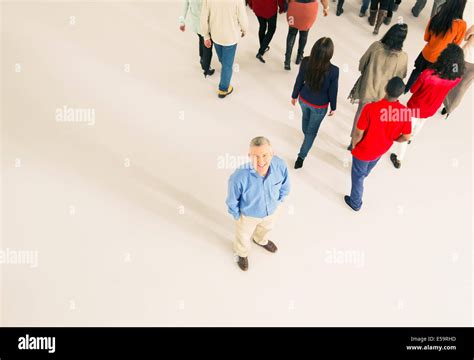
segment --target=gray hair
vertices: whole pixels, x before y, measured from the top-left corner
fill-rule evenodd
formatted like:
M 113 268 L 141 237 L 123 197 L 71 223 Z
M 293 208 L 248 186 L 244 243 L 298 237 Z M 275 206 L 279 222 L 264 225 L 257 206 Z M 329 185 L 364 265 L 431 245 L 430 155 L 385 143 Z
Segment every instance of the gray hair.
M 259 136 L 254 138 L 253 138 L 250 143 L 250 147 L 256 146 L 257 147 L 264 145 L 268 145 L 271 146 L 271 144 L 269 140 L 265 137 L 263 136 Z

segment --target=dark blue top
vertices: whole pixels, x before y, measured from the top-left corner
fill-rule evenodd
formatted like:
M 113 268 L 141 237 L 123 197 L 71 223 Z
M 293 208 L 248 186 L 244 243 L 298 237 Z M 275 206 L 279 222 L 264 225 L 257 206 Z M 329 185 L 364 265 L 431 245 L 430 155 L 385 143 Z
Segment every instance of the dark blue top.
M 324 79 L 323 85 L 319 91 L 313 92 L 305 83 L 305 76 L 309 58 L 305 57 L 301 63 L 298 75 L 293 89 L 292 98 L 295 99 L 299 96 L 307 103 L 318 106 L 325 106 L 330 103 L 331 110 L 336 110 L 337 102 L 339 72 L 339 68 L 332 63 Z

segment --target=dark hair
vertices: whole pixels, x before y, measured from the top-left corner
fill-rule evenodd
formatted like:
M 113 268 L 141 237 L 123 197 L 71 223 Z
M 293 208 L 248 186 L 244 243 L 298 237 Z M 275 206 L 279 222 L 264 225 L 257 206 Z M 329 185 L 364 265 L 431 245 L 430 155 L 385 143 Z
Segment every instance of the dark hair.
M 330 61 L 334 52 L 334 45 L 332 40 L 327 37 L 321 37 L 313 46 L 309 58 L 305 59 L 306 67 L 305 82 L 311 91 L 316 92 L 320 90 L 323 84 L 326 75 L 331 65 Z
M 382 43 L 390 50 L 402 50 L 404 42 L 407 36 L 408 28 L 407 24 L 395 24 L 388 30 L 381 40 Z
M 454 20 L 463 18 L 463 14 L 465 9 L 467 0 L 449 0 L 442 6 L 440 10 L 436 15 L 431 18 L 428 28 L 429 31 L 435 35 L 445 35 L 452 27 Z
M 389 97 L 397 99 L 403 94 L 405 89 L 405 85 L 403 81 L 400 77 L 394 77 L 390 80 L 389 80 L 386 86 L 386 92 Z
M 464 53 L 461 47 L 453 43 L 452 43 L 447 46 L 439 56 L 436 62 L 430 66 L 440 78 L 450 80 L 454 80 L 458 78 L 463 76 L 465 71 L 465 66 Z

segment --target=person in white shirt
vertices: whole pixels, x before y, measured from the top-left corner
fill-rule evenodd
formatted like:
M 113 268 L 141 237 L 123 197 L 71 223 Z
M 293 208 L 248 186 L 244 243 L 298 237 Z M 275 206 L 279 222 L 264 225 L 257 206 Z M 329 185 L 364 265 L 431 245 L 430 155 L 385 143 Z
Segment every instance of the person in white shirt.
M 211 62 L 212 58 L 212 44 L 208 49 L 204 44 L 204 38 L 201 33 L 200 17 L 201 17 L 202 0 L 184 0 L 183 5 L 182 14 L 179 19 L 179 28 L 183 33 L 186 29 L 186 19 L 188 22 L 189 27 L 190 25 L 192 31 L 198 35 L 199 39 L 199 49 L 200 63 L 205 77 L 210 76 L 214 74 L 215 70 L 210 67 Z
M 203 0 L 203 4 L 201 14 L 201 28 L 205 46 L 210 49 L 213 42 L 215 49 L 222 66 L 221 75 L 218 94 L 219 98 L 223 98 L 232 93 L 233 88 L 230 84 L 232 76 L 233 66 L 238 40 L 245 35 L 248 29 L 248 20 L 244 0 Z
M 474 26 L 471 26 L 467 31 L 465 37 L 465 43 L 463 47 L 464 54 L 465 60 L 465 72 L 460 83 L 456 87 L 451 90 L 447 96 L 444 101 L 444 107 L 441 113 L 448 116 L 455 110 L 460 103 L 463 98 L 465 93 L 469 88 L 473 80 L 474 76 Z

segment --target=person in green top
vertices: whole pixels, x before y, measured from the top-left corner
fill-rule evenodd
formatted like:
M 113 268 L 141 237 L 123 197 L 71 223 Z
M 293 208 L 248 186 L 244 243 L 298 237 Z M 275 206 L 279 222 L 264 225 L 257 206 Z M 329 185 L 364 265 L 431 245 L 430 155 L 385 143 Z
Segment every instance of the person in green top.
M 183 33 L 186 28 L 186 20 L 188 20 L 188 24 L 191 28 L 191 30 L 197 34 L 199 38 L 199 49 L 200 63 L 205 77 L 210 76 L 214 74 L 215 70 L 210 67 L 211 62 L 212 58 L 212 44 L 208 49 L 204 44 L 204 38 L 201 33 L 200 17 L 201 17 L 202 0 L 184 0 L 182 14 L 179 19 L 179 28 Z

